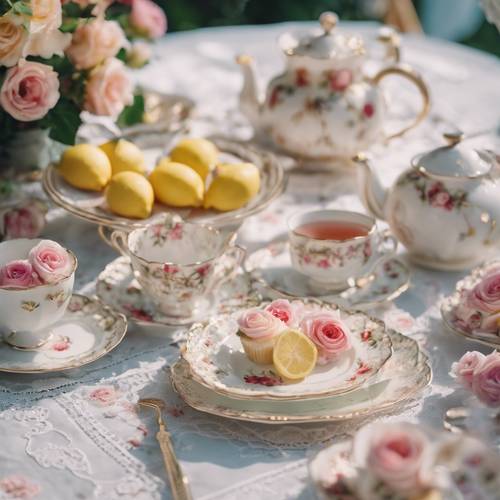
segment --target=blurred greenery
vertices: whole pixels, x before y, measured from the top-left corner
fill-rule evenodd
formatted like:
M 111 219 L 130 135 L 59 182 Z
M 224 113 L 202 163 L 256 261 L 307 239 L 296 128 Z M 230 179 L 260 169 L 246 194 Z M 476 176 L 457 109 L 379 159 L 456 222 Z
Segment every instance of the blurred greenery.
M 370 20 L 377 19 L 377 6 L 384 3 L 378 0 L 231 0 L 156 0 L 167 12 L 170 32 L 206 27 L 246 24 L 262 24 L 289 21 L 313 20 L 318 18 L 319 14 L 326 10 L 332 10 L 339 14 L 341 19 L 350 20 Z M 496 27 L 485 21 L 473 36 L 461 41 L 461 43 L 487 51 L 500 56 L 500 35 Z M 420 3 L 416 0 L 417 10 Z

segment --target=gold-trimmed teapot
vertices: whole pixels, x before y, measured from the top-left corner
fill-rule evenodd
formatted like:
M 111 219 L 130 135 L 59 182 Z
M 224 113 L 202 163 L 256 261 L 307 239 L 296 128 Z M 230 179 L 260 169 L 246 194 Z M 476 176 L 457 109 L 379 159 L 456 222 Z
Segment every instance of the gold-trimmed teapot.
M 392 64 L 382 69 L 372 79 L 362 73 L 366 55 L 363 39 L 358 36 L 342 34 L 335 29 L 338 19 L 333 12 L 325 12 L 320 17 L 321 33 L 299 36 L 293 33 L 283 33 L 278 42 L 286 57 L 285 71 L 272 79 L 268 85 L 264 101 L 260 102 L 253 60 L 249 55 L 239 55 L 237 61 L 242 67 L 244 81 L 240 96 L 240 108 L 252 124 L 256 133 L 270 138 L 277 147 L 293 155 L 315 159 L 342 157 L 349 158 L 373 144 L 388 138 L 383 130 L 387 112 L 386 97 L 378 84 L 387 75 L 400 75 L 416 85 L 422 97 L 422 107 L 412 123 L 389 137 L 399 136 L 423 121 L 429 110 L 429 96 L 426 84 L 416 72 L 406 65 Z M 396 34 L 386 31 L 379 39 L 386 44 L 389 58 L 397 62 L 399 58 L 399 39 Z
M 393 233 L 406 247 L 412 260 L 426 267 L 444 270 L 460 270 L 472 267 L 498 253 L 500 248 L 500 168 L 495 154 L 487 150 L 473 149 L 464 142 L 462 132 L 444 134 L 447 145 L 414 157 L 409 168 L 400 174 L 393 186 L 387 190 L 383 188 L 370 162 L 363 153 L 354 158 L 358 165 L 358 176 L 360 197 L 368 210 L 374 215 L 388 221 Z

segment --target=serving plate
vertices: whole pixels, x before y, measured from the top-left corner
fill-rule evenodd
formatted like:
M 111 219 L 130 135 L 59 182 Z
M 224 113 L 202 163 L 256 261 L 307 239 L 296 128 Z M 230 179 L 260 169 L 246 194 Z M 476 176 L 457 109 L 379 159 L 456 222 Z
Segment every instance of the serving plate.
M 394 347 L 394 354 L 379 373 L 377 379 L 363 387 L 348 393 L 326 398 L 297 401 L 249 400 L 236 399 L 213 391 L 192 378 L 190 368 L 186 361 L 182 359 L 171 367 L 171 379 L 174 388 L 185 402 L 196 410 L 222 417 L 256 423 L 277 424 L 287 424 L 341 421 L 373 415 L 385 411 L 393 410 L 414 397 L 431 382 L 432 374 L 427 355 L 419 350 L 417 342 L 395 331 L 388 331 Z
M 130 230 L 147 225 L 159 214 L 165 212 L 177 213 L 186 220 L 208 224 L 215 227 L 221 227 L 241 223 L 242 220 L 263 210 L 284 191 L 285 179 L 283 170 L 280 164 L 272 154 L 260 151 L 233 141 L 215 139 L 214 141 L 221 153 L 221 161 L 241 161 L 254 163 L 259 169 L 261 177 L 261 185 L 259 193 L 242 208 L 227 212 L 220 212 L 198 208 L 178 209 L 161 204 L 155 203 L 152 214 L 149 218 L 141 220 L 123 217 L 112 213 L 107 206 L 103 192 L 90 192 L 71 187 L 59 174 L 55 165 L 50 165 L 44 170 L 42 182 L 45 191 L 52 201 L 74 215 L 94 223 L 119 229 Z
M 257 400 L 297 400 L 319 398 L 348 392 L 362 385 L 376 375 L 392 354 L 391 340 L 383 322 L 369 317 L 361 311 L 347 311 L 339 309 L 342 321 L 348 326 L 351 332 L 350 340 L 353 348 L 343 354 L 338 360 L 323 366 L 319 365 L 302 381 L 294 383 L 286 383 L 274 373 L 272 365 L 267 366 L 257 365 L 248 358 L 244 352 L 238 334 L 237 318 L 241 311 L 217 316 L 204 323 L 193 325 L 189 333 L 186 345 L 182 355 L 190 367 L 192 377 L 201 384 L 214 391 L 233 398 Z M 305 308 L 317 309 L 319 307 L 330 309 L 337 307 L 328 304 L 317 302 L 303 301 Z M 260 384 L 258 380 L 267 380 L 267 384 Z

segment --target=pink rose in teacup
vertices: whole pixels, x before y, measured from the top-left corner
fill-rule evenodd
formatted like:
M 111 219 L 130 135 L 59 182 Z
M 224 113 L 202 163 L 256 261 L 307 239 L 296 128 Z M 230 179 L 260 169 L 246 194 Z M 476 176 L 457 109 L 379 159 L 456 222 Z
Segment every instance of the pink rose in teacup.
M 283 323 L 269 312 L 265 310 L 257 308 L 252 308 L 242 313 L 238 319 L 238 325 L 241 332 L 249 337 L 253 339 L 262 339 L 274 336 L 281 332 L 284 328 Z
M 353 444 L 353 457 L 357 465 L 366 469 L 397 493 L 404 495 L 405 498 L 415 496 L 430 486 L 431 473 L 430 468 L 432 463 L 431 444 L 424 432 L 416 425 L 405 423 L 394 424 L 384 423 L 370 425 L 362 429 L 356 434 Z
M 474 372 L 481 364 L 486 357 L 481 353 L 476 351 L 472 351 L 464 354 L 459 361 L 452 364 L 451 370 L 450 374 L 461 384 L 466 388 L 471 389 Z
M 290 327 L 296 325 L 298 322 L 298 310 L 297 306 L 291 303 L 285 299 L 277 299 L 270 303 L 265 309 L 267 311 L 284 323 Z
M 342 353 L 350 349 L 351 345 L 349 338 L 350 332 L 349 328 L 342 322 L 338 311 L 320 311 L 313 311 L 305 315 L 300 324 L 300 329 L 311 339 L 318 349 L 319 356 L 318 361 L 319 364 L 324 364 L 330 361 Z
M 500 270 L 496 269 L 496 270 L 488 274 L 478 283 L 474 287 L 468 294 L 466 300 L 467 306 L 485 313 L 491 313 L 500 312 Z
M 6 264 L 0 268 L 0 287 L 5 288 L 29 288 L 41 284 L 40 278 L 33 269 L 31 263 L 27 260 L 16 260 Z
M 500 407 L 500 353 L 494 351 L 483 359 L 479 365 L 474 370 L 472 376 L 471 390 L 476 395 L 479 400 L 488 406 L 493 407 Z
M 45 283 L 53 283 L 70 275 L 72 271 L 73 262 L 68 253 L 63 247 L 54 241 L 47 240 L 43 240 L 30 250 L 28 258 L 35 271 Z

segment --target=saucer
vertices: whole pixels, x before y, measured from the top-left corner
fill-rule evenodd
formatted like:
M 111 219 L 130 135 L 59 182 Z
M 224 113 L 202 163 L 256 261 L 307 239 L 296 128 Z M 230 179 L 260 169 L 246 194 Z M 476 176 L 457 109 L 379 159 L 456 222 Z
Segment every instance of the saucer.
M 309 375 L 302 380 L 294 383 L 287 383 L 274 372 L 272 365 L 259 365 L 250 360 L 244 352 L 241 342 L 237 334 L 238 330 L 237 318 L 241 311 L 213 317 L 205 323 L 193 325 L 189 333 L 186 345 L 182 355 L 190 367 L 192 377 L 201 384 L 214 391 L 232 398 L 258 400 L 294 400 L 315 399 L 344 393 L 354 390 L 373 378 L 390 358 L 392 354 L 391 340 L 383 322 L 369 317 L 361 311 L 346 311 L 339 309 L 341 319 L 350 330 L 350 340 L 352 347 L 336 360 L 325 365 L 317 365 Z M 317 309 L 320 304 L 330 310 L 336 306 L 303 300 L 304 309 Z
M 2 342 L 0 344 L 0 371 L 18 373 L 42 373 L 67 370 L 80 367 L 96 360 L 108 353 L 120 343 L 127 331 L 127 322 L 126 317 L 110 308 L 97 299 L 81 295 L 73 294 L 63 317 L 50 327 L 51 335 L 50 340 L 37 350 L 24 351 L 15 349 Z
M 122 256 L 109 263 L 97 278 L 96 287 L 96 294 L 106 304 L 123 314 L 131 321 L 142 326 L 181 326 L 204 320 L 211 315 L 230 311 L 239 308 L 247 308 L 257 304 L 260 299 L 252 290 L 249 276 L 245 273 L 238 274 L 232 279 L 223 284 L 215 293 L 203 298 L 196 312 L 189 317 L 170 317 L 157 310 L 149 297 L 143 293 L 141 286 L 135 278 L 131 267 L 129 258 Z
M 395 331 L 388 331 L 394 347 L 394 354 L 384 366 L 375 381 L 348 393 L 320 399 L 309 399 L 302 401 L 278 401 L 237 399 L 215 392 L 193 379 L 188 363 L 182 359 L 171 367 L 171 379 L 175 390 L 188 405 L 199 411 L 222 417 L 255 423 L 278 424 L 290 424 L 324 422 L 337 422 L 374 415 L 384 411 L 393 410 L 415 396 L 430 383 L 432 375 L 427 356 L 419 350 L 416 341 Z
M 271 298 L 286 297 L 284 298 L 315 297 L 330 303 L 336 303 L 345 307 L 353 307 L 360 309 L 371 307 L 393 300 L 408 289 L 410 281 L 410 270 L 402 261 L 396 258 L 390 258 L 377 264 L 369 278 L 368 282 L 363 286 L 353 286 L 340 293 L 326 293 L 324 287 L 318 288 L 309 278 L 295 270 L 292 266 L 288 245 L 288 241 L 280 241 L 258 250 L 248 256 L 244 264 L 244 268 L 261 286 L 265 295 Z

